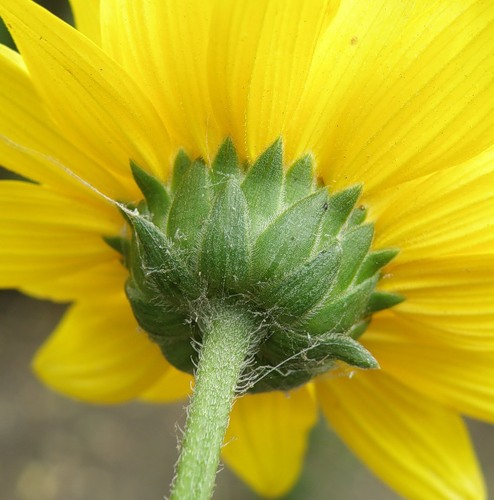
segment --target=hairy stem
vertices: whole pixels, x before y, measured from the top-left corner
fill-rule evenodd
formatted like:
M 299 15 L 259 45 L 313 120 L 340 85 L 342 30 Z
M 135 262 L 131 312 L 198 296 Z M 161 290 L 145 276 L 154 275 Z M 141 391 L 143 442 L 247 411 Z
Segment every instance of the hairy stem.
M 211 498 L 215 483 L 215 478 L 220 456 L 220 452 L 229 419 L 229 415 L 235 398 L 236 389 L 251 347 L 252 334 L 255 327 L 250 318 L 238 308 L 215 306 L 201 326 L 203 334 L 203 344 L 201 348 L 197 370 L 194 392 L 188 410 L 188 415 L 175 477 L 172 486 L 171 500 L 205 500 Z

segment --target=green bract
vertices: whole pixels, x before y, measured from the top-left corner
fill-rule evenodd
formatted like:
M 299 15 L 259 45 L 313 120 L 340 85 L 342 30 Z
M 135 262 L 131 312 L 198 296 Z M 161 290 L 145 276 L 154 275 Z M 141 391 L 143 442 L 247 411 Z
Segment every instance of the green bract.
M 376 359 L 356 340 L 365 331 L 373 312 L 401 302 L 400 296 L 375 291 L 382 267 L 396 255 L 396 250 L 371 251 L 373 225 L 363 223 L 366 211 L 361 207 L 355 208 L 360 192 L 359 185 L 334 194 L 315 183 L 311 158 L 306 155 L 284 172 L 282 161 L 282 143 L 279 139 L 248 168 L 240 166 L 232 141 L 226 140 L 210 168 L 201 160 L 192 161 L 182 152 L 177 157 L 170 185 L 166 186 L 133 163 L 131 167 L 135 179 L 145 198 L 138 208 L 125 212 L 133 232 L 132 242 L 120 246 L 130 273 L 126 291 L 138 323 L 159 346 L 168 361 L 181 370 L 193 373 L 202 337 L 201 328 L 215 304 L 221 303 L 240 310 L 252 318 L 252 323 L 256 325 L 254 351 L 246 369 L 249 390 L 254 392 L 291 389 L 332 368 L 336 359 L 361 368 L 377 367 Z

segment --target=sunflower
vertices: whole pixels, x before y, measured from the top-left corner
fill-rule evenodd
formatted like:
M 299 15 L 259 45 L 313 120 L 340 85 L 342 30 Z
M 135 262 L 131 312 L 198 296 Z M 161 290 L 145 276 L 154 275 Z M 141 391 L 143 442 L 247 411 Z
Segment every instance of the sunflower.
M 362 461 L 401 495 L 418 499 L 485 498 L 483 482 L 462 416 L 494 421 L 494 202 L 494 3 L 481 0 L 377 0 L 369 3 L 352 0 L 185 0 L 179 1 L 71 0 L 77 31 L 29 0 L 0 0 L 0 11 L 21 53 L 0 47 L 0 163 L 29 181 L 0 182 L 0 285 L 37 297 L 73 303 L 59 326 L 35 357 L 34 370 L 47 385 L 69 396 L 90 402 L 115 403 L 134 399 L 165 403 L 188 397 L 192 376 L 179 368 L 172 348 L 163 349 L 138 329 L 143 322 L 127 283 L 140 280 L 128 262 L 135 253 L 118 247 L 130 232 L 138 233 L 132 217 L 152 179 L 165 183 L 186 163 L 198 159 L 209 169 L 227 146 L 251 172 L 276 147 L 285 169 L 283 183 L 305 157 L 318 173 L 311 192 L 350 193 L 359 185 L 352 221 L 362 206 L 373 229 L 373 249 L 393 249 L 379 267 L 377 287 L 366 300 L 379 297 L 387 307 L 374 307 L 371 321 L 357 344 L 381 369 L 344 369 L 336 362 L 300 381 L 244 395 L 234 405 L 222 455 L 225 462 L 259 494 L 273 497 L 288 491 L 299 474 L 309 432 L 321 409 L 331 426 Z M 339 358 L 365 368 L 363 360 Z M 268 194 L 259 205 L 271 204 Z

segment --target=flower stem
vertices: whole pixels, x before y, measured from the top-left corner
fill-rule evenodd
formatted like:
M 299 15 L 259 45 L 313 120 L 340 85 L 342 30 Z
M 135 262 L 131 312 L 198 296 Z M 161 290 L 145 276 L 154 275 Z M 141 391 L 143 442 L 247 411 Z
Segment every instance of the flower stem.
M 203 336 L 203 343 L 200 352 L 194 391 L 188 410 L 188 415 L 175 477 L 172 486 L 171 500 L 205 500 L 211 498 L 214 487 L 221 449 L 238 383 L 250 351 L 252 335 L 255 328 L 251 319 L 237 308 L 226 306 L 215 306 L 201 325 Z

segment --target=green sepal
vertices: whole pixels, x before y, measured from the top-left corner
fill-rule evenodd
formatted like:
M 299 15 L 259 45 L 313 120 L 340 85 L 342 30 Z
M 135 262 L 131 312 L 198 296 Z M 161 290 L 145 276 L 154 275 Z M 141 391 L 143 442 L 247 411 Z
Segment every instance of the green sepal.
M 211 166 L 211 177 L 212 185 L 216 193 L 220 191 L 224 183 L 227 182 L 230 177 L 240 178 L 240 166 L 234 145 L 230 137 L 221 146 Z
M 254 368 L 258 376 L 251 390 L 253 392 L 262 392 L 268 390 L 288 390 L 301 385 L 317 375 L 324 372 L 333 362 L 325 352 L 321 358 L 318 349 L 319 343 L 308 334 L 278 328 L 273 331 L 262 345 L 262 350 L 257 360 L 257 364 Z
M 297 161 L 290 167 L 285 176 L 284 197 L 285 205 L 290 205 L 311 194 L 313 190 L 314 186 L 313 164 L 311 155 L 305 155 Z
M 404 296 L 396 293 L 390 292 L 379 291 L 375 291 L 371 294 L 366 310 L 366 314 L 372 314 L 379 311 L 390 308 L 404 301 L 405 300 Z
M 358 226 L 343 235 L 341 242 L 342 254 L 342 263 L 336 284 L 333 293 L 339 293 L 348 288 L 356 275 L 371 246 L 374 230 L 373 225 Z
M 139 202 L 136 208 L 140 215 L 144 216 L 149 219 L 151 219 L 151 215 L 147 204 L 145 200 L 143 200 Z
M 147 206 L 152 216 L 152 219 L 155 225 L 159 227 L 163 227 L 171 202 L 170 197 L 165 187 L 158 179 L 141 169 L 135 162 L 131 160 L 130 165 L 133 177 L 145 198 Z
M 365 206 L 361 205 L 352 210 L 348 219 L 346 223 L 349 227 L 356 226 L 361 224 L 365 221 L 367 214 L 367 210 Z
M 357 340 L 364 334 L 368 327 L 371 321 L 371 320 L 368 316 L 368 318 L 362 320 L 357 323 L 351 327 L 347 334 L 349 336 L 355 340 Z
M 157 339 L 160 337 L 169 335 L 173 337 L 187 339 L 190 335 L 191 326 L 186 315 L 178 313 L 168 305 L 154 301 L 150 301 L 148 296 L 140 289 L 136 285 L 132 280 L 128 280 L 125 288 L 126 294 L 139 320 L 139 324 L 148 334 L 152 334 Z
M 170 208 L 167 226 L 167 235 L 182 248 L 194 252 L 200 239 L 202 230 L 210 210 L 211 192 L 209 174 L 209 170 L 202 160 L 196 160 L 190 166 L 187 171 L 183 174 L 182 181 L 177 189 Z
M 151 300 L 129 280 L 126 285 L 126 294 L 139 325 L 160 348 L 167 360 L 178 369 L 192 374 L 197 353 L 191 340 L 200 338 L 196 327 L 190 321 L 187 315 L 181 314 L 174 311 L 167 305 Z
M 200 342 L 200 334 L 198 334 L 196 339 L 193 334 L 189 334 L 188 338 L 174 337 L 172 335 L 168 335 L 158 338 L 153 338 L 151 335 L 151 340 L 157 343 L 168 362 L 176 368 L 186 373 L 193 374 L 197 364 L 198 352 L 194 346 L 194 342 Z
M 282 142 L 280 138 L 262 154 L 247 172 L 246 176 L 242 184 L 242 189 L 246 198 L 249 209 L 252 236 L 254 237 L 271 221 L 273 217 L 278 211 L 281 204 L 281 198 L 283 186 Z
M 132 282 L 139 289 L 143 291 L 148 289 L 150 284 L 147 278 L 146 271 L 143 267 L 139 252 L 140 250 L 140 245 L 136 236 L 134 235 L 131 241 L 127 252 L 124 259 L 129 272 L 129 277 L 128 282 Z M 176 296 L 174 297 L 177 299 L 180 297 Z
M 158 228 L 138 214 L 126 214 L 134 230 L 136 251 L 131 254 L 130 268 L 137 268 L 143 274 L 147 283 L 147 288 L 160 291 L 166 297 L 184 294 L 188 297 L 193 297 L 199 295 L 199 285 L 187 266 L 180 256 L 177 250 Z
M 346 335 L 334 333 L 328 333 L 316 336 L 311 336 L 290 332 L 290 334 L 284 334 L 278 331 L 277 334 L 270 338 L 272 353 L 277 358 L 283 359 L 285 357 L 290 359 L 291 369 L 297 369 L 297 365 L 304 365 L 312 371 L 318 370 L 318 364 L 327 365 L 328 360 L 334 361 L 339 360 L 360 368 L 368 369 L 377 368 L 378 363 L 368 350 L 358 342 L 352 338 Z
M 329 335 L 318 337 L 318 339 L 321 343 L 321 349 L 323 346 L 325 350 L 330 353 L 330 356 L 356 367 L 364 369 L 374 369 L 379 367 L 379 364 L 369 351 L 361 344 L 349 336 L 345 335 L 329 334 Z
M 259 393 L 273 391 L 289 391 L 302 385 L 310 381 L 315 376 L 314 369 L 314 365 L 304 367 L 300 360 L 297 362 L 288 361 L 280 365 L 269 358 L 257 357 L 256 362 L 252 367 L 252 371 L 256 374 L 248 388 L 249 393 Z M 330 361 L 322 365 L 320 362 L 316 374 L 322 373 L 331 367 L 332 362 Z
M 103 240 L 104 240 L 106 244 L 119 253 L 124 256 L 128 253 L 130 243 L 128 239 L 118 236 L 103 236 Z
M 278 319 L 290 322 L 297 319 L 307 311 L 315 306 L 324 296 L 337 275 L 341 260 L 341 251 L 336 244 L 333 248 L 320 252 L 314 258 L 280 280 L 270 282 L 259 291 L 257 297 L 265 307 L 272 307 L 276 308 Z
M 328 360 L 334 361 L 337 360 L 343 361 L 353 366 L 366 369 L 377 368 L 378 364 L 374 357 L 358 342 L 349 336 L 335 333 L 328 333 L 316 336 L 312 336 L 296 333 L 284 334 L 278 331 L 277 334 L 270 338 L 272 353 L 277 358 L 281 358 L 285 357 L 290 359 L 290 366 L 284 367 L 296 370 L 298 365 L 304 366 L 312 371 L 318 371 L 321 367 L 317 365 L 327 366 Z
M 399 251 L 396 249 L 384 249 L 382 250 L 369 252 L 365 258 L 354 281 L 358 284 L 379 272 L 382 268 L 398 255 Z
M 313 371 L 300 369 L 295 371 L 276 372 L 268 370 L 266 366 L 256 367 L 260 375 L 265 371 L 267 376 L 260 376 L 259 381 L 248 387 L 249 393 L 256 394 L 273 391 L 277 391 L 288 392 L 309 382 L 314 376 Z
M 200 257 L 200 265 L 201 275 L 207 277 L 208 289 L 235 290 L 246 281 L 249 267 L 249 245 L 247 204 L 239 183 L 235 177 L 231 177 L 223 186 L 222 192 L 217 195 L 211 212 L 204 229 Z
M 170 186 L 171 192 L 174 193 L 176 192 L 182 181 L 184 175 L 192 164 L 191 160 L 183 150 L 180 150 L 177 155 L 175 159 L 173 169 Z
M 304 263 L 310 255 L 316 240 L 321 220 L 326 210 L 328 192 L 323 188 L 303 199 L 289 208 L 275 219 L 258 238 L 254 245 L 252 261 L 253 274 L 261 281 L 266 281 L 287 274 L 294 268 Z
M 193 373 L 204 328 L 205 311 L 214 303 L 228 304 L 249 316 L 258 328 L 255 332 L 257 349 L 245 371 L 246 380 L 255 380 L 251 392 L 270 390 L 290 390 L 331 369 L 338 360 L 363 368 L 375 368 L 377 364 L 370 354 L 356 341 L 365 331 L 375 311 L 390 307 L 404 299 L 399 295 L 375 290 L 382 269 L 396 254 L 397 250 L 370 251 L 374 226 L 364 224 L 366 209 L 357 205 L 362 186 L 355 186 L 332 195 L 315 181 L 311 156 L 306 156 L 295 162 L 285 174 L 283 169 L 282 142 L 277 140 L 252 166 L 240 166 L 232 139 L 227 139 L 220 148 L 210 168 L 200 158 L 192 162 L 183 151 L 177 155 L 174 171 L 167 187 L 131 162 L 132 173 L 145 198 L 135 207 L 121 208 L 132 230 L 132 239 L 108 238 L 107 243 L 122 254 L 129 273 L 126 291 L 138 323 L 159 346 L 169 362 L 182 371 Z
M 346 332 L 365 315 L 367 303 L 371 294 L 374 289 L 377 279 L 370 279 L 359 285 L 348 290 L 343 293 L 336 293 L 332 291 L 327 299 L 325 299 L 309 317 L 301 320 L 300 326 L 315 334 L 322 334 L 326 332 L 337 333 L 342 333 Z
M 334 239 L 338 234 L 347 221 L 355 206 L 360 196 L 362 189 L 362 185 L 357 185 L 342 191 L 331 195 L 328 204 L 328 209 L 322 225 L 321 236 L 319 246 L 322 248 Z
M 303 384 L 315 376 L 329 371 L 337 360 L 362 369 L 373 369 L 379 367 L 378 363 L 369 351 L 358 342 L 349 336 L 331 333 L 315 336 L 288 331 L 276 330 L 266 341 L 263 345 L 263 355 L 255 369 L 259 375 L 252 388 L 250 388 L 251 392 L 262 392 L 268 390 L 288 390 Z

